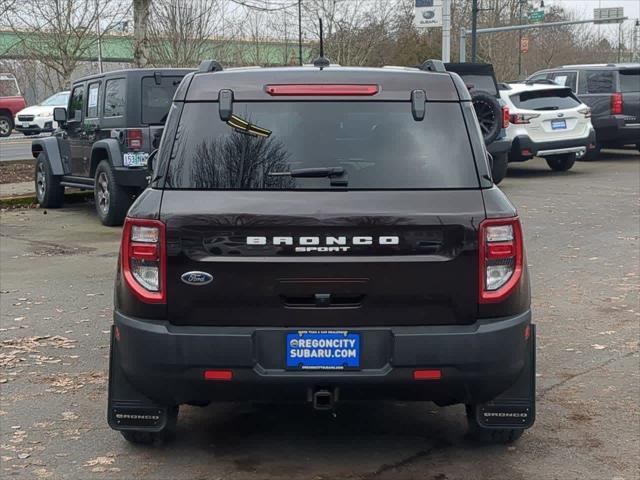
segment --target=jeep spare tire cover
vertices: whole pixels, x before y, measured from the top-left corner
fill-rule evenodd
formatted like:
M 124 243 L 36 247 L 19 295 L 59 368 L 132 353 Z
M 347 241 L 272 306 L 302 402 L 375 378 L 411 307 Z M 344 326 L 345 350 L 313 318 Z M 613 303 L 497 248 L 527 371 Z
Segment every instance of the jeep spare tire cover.
M 484 91 L 474 91 L 470 92 L 475 111 L 479 122 L 485 145 L 487 145 L 497 138 L 501 128 L 502 118 L 501 107 L 497 99 L 489 93 Z

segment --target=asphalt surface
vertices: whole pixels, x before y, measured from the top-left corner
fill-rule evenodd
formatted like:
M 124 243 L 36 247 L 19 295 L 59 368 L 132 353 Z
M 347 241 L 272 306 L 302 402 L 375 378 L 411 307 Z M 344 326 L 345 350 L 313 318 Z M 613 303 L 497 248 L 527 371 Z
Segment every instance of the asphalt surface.
M 26 136 L 20 133 L 15 133 L 8 137 L 0 138 L 0 162 L 5 161 L 24 160 L 33 158 L 31 154 L 31 144 L 33 139 L 50 135 L 49 133 L 36 136 Z
M 107 427 L 105 417 L 109 329 L 112 309 L 112 292 L 120 229 L 101 227 L 89 203 L 54 211 L 39 209 L 1 212 L 0 435 L 1 474 L 3 478 L 38 479 L 320 479 L 425 479 L 429 480 L 540 479 L 593 479 L 630 480 L 639 478 L 640 430 L 640 369 L 639 242 L 640 156 L 636 153 L 604 153 L 599 162 L 579 162 L 569 173 L 552 173 L 541 159 L 511 168 L 502 188 L 517 205 L 522 218 L 532 279 L 534 316 L 538 327 L 537 423 L 513 446 L 480 446 L 468 439 L 462 406 L 439 408 L 429 403 L 378 403 L 341 406 L 335 416 L 303 406 L 228 404 L 181 408 L 177 441 L 161 447 L 147 448 L 131 446 Z

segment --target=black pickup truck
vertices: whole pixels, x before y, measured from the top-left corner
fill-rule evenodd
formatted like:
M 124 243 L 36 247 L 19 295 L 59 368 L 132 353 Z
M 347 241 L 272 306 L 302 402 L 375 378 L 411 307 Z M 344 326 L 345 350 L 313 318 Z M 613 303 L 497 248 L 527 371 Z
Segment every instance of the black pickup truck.
M 176 92 L 159 150 L 150 157 L 152 181 L 130 208 L 124 226 L 115 287 L 114 322 L 111 335 L 108 423 L 131 442 L 153 443 L 173 435 L 180 404 L 199 405 L 232 400 L 307 402 L 317 409 L 338 409 L 341 402 L 386 399 L 433 401 L 439 405 L 465 404 L 471 432 L 482 441 L 511 442 L 533 424 L 535 415 L 535 327 L 531 321 L 529 278 L 520 221 L 514 207 L 492 181 L 487 156 L 467 87 L 457 74 L 446 71 L 440 61 L 427 61 L 423 68 L 341 68 L 320 60 L 308 67 L 223 70 L 217 62 L 205 61 L 197 72 L 187 75 Z

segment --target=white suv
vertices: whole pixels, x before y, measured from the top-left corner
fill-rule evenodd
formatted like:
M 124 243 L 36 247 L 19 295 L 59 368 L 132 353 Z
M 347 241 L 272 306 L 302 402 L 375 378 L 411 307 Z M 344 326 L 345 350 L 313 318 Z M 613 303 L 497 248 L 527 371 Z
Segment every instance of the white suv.
M 515 83 L 501 86 L 500 96 L 507 104 L 510 114 L 510 126 L 506 129 L 507 137 L 513 141 L 508 162 L 520 162 L 528 160 L 536 156 L 545 158 L 550 168 L 556 171 L 566 171 L 572 167 L 576 159 L 586 154 L 587 150 L 595 144 L 595 132 L 590 121 L 591 109 L 582 103 L 572 92 L 570 88 L 545 84 L 531 84 Z
M 45 100 L 40 104 L 28 107 L 18 112 L 15 118 L 14 129 L 26 135 L 33 135 L 48 132 L 53 132 L 58 126 L 53 117 L 53 109 L 56 107 L 67 107 L 70 91 L 62 91 L 53 95 Z

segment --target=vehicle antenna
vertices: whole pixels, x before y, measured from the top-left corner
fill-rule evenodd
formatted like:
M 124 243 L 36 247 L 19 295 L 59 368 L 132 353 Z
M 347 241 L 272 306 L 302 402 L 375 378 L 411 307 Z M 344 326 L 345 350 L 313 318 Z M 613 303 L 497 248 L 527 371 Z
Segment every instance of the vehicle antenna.
M 321 18 L 319 18 L 319 28 L 320 32 L 319 49 L 320 47 L 319 57 L 313 61 L 313 65 L 322 69 L 330 65 L 330 61 L 326 58 L 324 56 L 323 30 L 323 23 Z

